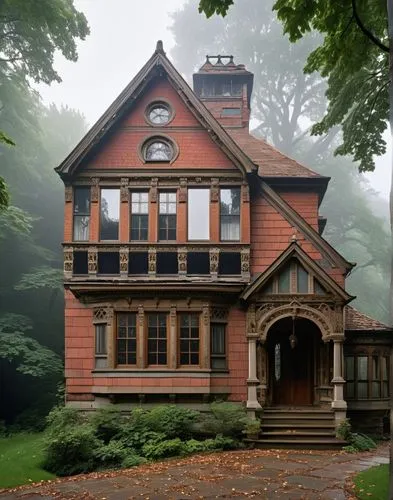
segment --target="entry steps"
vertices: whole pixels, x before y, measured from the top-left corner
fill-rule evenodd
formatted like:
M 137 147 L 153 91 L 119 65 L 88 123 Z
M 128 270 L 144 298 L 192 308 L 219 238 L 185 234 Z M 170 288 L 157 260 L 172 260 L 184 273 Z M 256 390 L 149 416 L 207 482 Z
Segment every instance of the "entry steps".
M 262 423 L 261 432 L 258 439 L 250 440 L 246 440 L 259 448 L 300 448 L 339 449 L 348 443 L 335 437 L 335 423 L 333 410 L 309 407 L 299 408 L 287 408 L 273 407 L 264 409 L 261 417 Z

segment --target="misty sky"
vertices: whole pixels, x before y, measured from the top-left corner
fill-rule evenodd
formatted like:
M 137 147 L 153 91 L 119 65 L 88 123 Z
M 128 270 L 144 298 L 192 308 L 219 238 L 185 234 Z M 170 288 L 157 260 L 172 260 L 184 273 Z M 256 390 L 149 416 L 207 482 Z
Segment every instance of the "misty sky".
M 53 102 L 59 105 L 64 104 L 82 111 L 90 124 L 94 123 L 145 63 L 155 50 L 156 41 L 160 39 L 164 41 L 164 48 L 169 56 L 174 43 L 169 27 L 171 23 L 170 13 L 180 9 L 185 0 L 145 0 L 141 2 L 133 0 L 74 0 L 76 8 L 84 12 L 90 25 L 91 34 L 85 41 L 78 44 L 79 59 L 77 63 L 68 62 L 61 57 L 57 57 L 55 66 L 63 80 L 61 84 L 39 85 L 38 89 L 46 103 Z M 373 188 L 387 198 L 390 187 L 390 156 L 377 159 L 377 171 L 367 176 Z

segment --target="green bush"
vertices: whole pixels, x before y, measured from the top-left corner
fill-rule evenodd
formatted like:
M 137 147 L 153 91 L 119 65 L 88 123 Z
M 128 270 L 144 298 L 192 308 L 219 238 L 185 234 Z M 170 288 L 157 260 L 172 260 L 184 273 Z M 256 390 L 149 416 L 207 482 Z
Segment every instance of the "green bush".
M 142 453 L 145 458 L 155 460 L 168 457 L 178 456 L 184 454 L 184 443 L 178 438 L 157 442 L 149 442 L 144 445 L 142 449 Z
M 129 468 L 147 463 L 147 461 L 145 458 L 135 454 L 130 454 L 126 456 L 121 465 L 124 468 Z
M 169 438 L 174 438 L 178 437 L 184 439 L 191 437 L 191 429 L 192 423 L 196 421 L 199 416 L 198 412 L 189 409 L 174 405 L 165 405 L 156 407 L 146 413 L 145 421 L 148 429 L 156 432 L 163 433 Z
M 72 430 L 77 427 L 83 424 L 85 421 L 82 414 L 77 409 L 69 407 L 55 407 L 49 414 L 47 417 L 47 432 L 52 435 L 56 437 L 60 433 L 62 433 L 68 429 Z
M 101 447 L 103 443 L 98 440 L 92 427 L 86 423 L 72 428 L 68 426 L 60 431 L 55 435 L 52 431 L 47 438 L 46 448 L 44 452 L 43 468 L 60 476 L 70 475 L 87 472 L 94 470 L 96 465 L 95 451 Z M 58 420 L 56 424 L 58 427 Z
M 218 434 L 214 440 L 214 449 L 219 450 L 230 450 L 239 448 L 239 442 L 234 439 L 227 436 L 219 435 Z
M 94 452 L 94 456 L 98 466 L 105 468 L 120 467 L 128 455 L 130 450 L 127 449 L 121 441 L 112 440 L 107 444 L 100 447 Z
M 115 407 L 109 406 L 98 410 L 92 415 L 91 422 L 96 431 L 96 434 L 99 439 L 103 440 L 105 444 L 109 444 L 110 440 L 119 435 L 121 432 L 123 424 L 123 419 L 121 411 Z
M 376 443 L 369 437 L 364 434 L 358 433 L 351 433 L 349 440 L 350 441 L 350 445 L 356 449 L 358 451 L 367 451 L 373 449 L 377 447 Z
M 210 405 L 211 411 L 216 421 L 216 428 L 221 434 L 228 435 L 241 435 L 242 431 L 244 430 L 246 413 L 245 409 L 239 404 L 227 402 L 222 402 L 220 403 L 213 403 Z
M 347 441 L 350 441 L 351 431 L 351 425 L 349 419 L 346 419 L 341 422 L 340 423 L 336 430 L 336 434 L 337 438 Z
M 193 439 L 184 442 L 184 453 L 186 454 L 190 454 L 204 452 L 209 450 L 206 446 L 205 441 L 200 441 Z M 215 440 L 210 440 L 213 441 Z

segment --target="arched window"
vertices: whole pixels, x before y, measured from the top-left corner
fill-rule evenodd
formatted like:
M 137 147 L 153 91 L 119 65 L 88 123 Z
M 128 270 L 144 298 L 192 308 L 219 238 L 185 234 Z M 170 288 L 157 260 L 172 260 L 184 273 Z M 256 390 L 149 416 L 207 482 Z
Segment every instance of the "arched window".
M 155 138 L 146 142 L 143 148 L 143 157 L 146 162 L 169 162 L 173 159 L 174 155 L 174 148 L 172 143 L 168 140 L 161 138 Z

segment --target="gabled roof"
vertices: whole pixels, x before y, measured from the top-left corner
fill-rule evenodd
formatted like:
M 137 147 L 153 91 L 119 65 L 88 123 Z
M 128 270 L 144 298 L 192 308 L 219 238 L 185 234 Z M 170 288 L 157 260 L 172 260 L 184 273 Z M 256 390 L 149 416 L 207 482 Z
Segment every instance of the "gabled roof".
M 307 239 L 328 259 L 330 263 L 339 268 L 343 269 L 347 273 L 356 265 L 348 261 L 336 250 L 302 217 L 274 190 L 264 181 L 260 178 L 260 185 L 261 191 L 266 200 L 285 218 L 304 234 Z
M 183 101 L 198 120 L 206 129 L 211 137 L 231 160 L 244 174 L 256 171 L 257 167 L 241 148 L 227 133 L 197 97 L 166 56 L 160 40 L 152 56 L 138 73 L 69 155 L 55 170 L 64 178 L 71 175 L 98 143 L 130 108 L 140 93 L 146 88 L 147 84 L 163 70 Z
M 393 331 L 393 328 L 388 326 L 384 324 L 379 321 L 372 318 L 350 306 L 346 306 L 345 311 L 345 331 L 368 331 L 366 332 L 374 331 Z
M 300 247 L 297 241 L 293 241 L 283 253 L 262 273 L 249 285 L 245 288 L 240 297 L 241 299 L 246 300 L 253 294 L 263 287 L 269 280 L 284 264 L 288 262 L 295 256 L 301 264 L 302 264 L 306 271 L 311 272 L 315 275 L 322 286 L 346 303 L 350 302 L 354 297 L 350 295 L 332 278 Z

